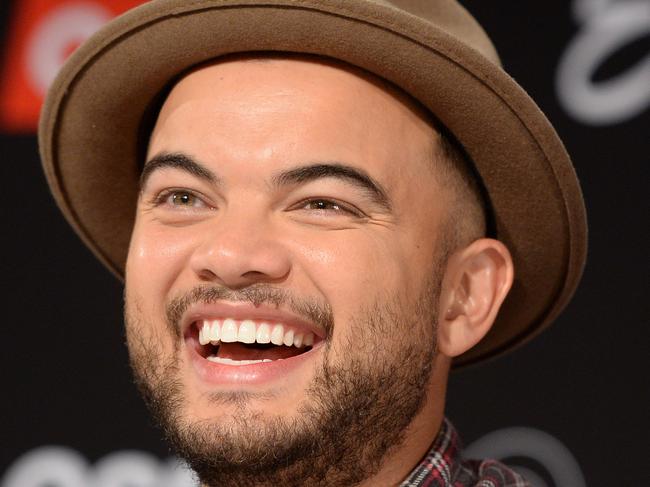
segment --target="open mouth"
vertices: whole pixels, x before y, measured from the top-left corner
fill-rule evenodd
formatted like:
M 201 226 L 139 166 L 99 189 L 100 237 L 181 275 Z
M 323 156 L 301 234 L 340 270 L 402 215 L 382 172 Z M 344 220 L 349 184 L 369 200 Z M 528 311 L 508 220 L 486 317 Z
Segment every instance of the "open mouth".
M 205 319 L 194 321 L 188 329 L 197 353 L 206 360 L 219 364 L 239 366 L 264 363 L 287 359 L 298 356 L 311 350 L 320 338 L 312 332 L 299 329 L 280 323 L 271 323 L 249 320 L 237 320 L 230 318 L 224 319 Z

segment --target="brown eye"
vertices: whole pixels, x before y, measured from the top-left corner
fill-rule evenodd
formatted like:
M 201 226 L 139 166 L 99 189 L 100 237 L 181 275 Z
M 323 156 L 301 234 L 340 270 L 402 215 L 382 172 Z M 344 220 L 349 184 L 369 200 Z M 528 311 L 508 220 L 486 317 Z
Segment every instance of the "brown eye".
M 208 206 L 202 198 L 202 197 L 189 190 L 175 189 L 171 189 L 162 192 L 155 200 L 155 205 L 178 209 L 196 209 L 207 208 Z
M 322 198 L 313 198 L 311 199 L 305 200 L 300 204 L 299 208 L 304 211 L 313 211 L 317 214 L 334 217 L 337 216 L 349 216 L 362 217 L 365 215 L 353 206 L 332 199 Z
M 312 200 L 307 203 L 308 209 L 317 210 L 323 210 L 342 211 L 343 209 L 340 205 L 334 202 L 326 200 Z
M 186 206 L 191 207 L 196 206 L 199 200 L 196 196 L 190 193 L 186 192 L 176 192 L 171 195 L 171 201 L 173 205 L 178 206 Z

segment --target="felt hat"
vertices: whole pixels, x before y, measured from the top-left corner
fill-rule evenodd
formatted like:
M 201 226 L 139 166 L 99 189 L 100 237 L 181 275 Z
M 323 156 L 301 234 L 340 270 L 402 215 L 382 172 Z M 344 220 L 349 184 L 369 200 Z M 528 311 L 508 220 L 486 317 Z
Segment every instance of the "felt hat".
M 580 278 L 586 257 L 586 217 L 581 191 L 571 162 L 553 127 L 523 89 L 503 71 L 494 47 L 474 18 L 454 0 L 153 0 L 113 20 L 81 46 L 70 58 L 51 87 L 42 113 L 39 131 L 40 151 L 48 183 L 64 215 L 88 247 L 115 274 L 122 277 L 133 223 L 147 122 L 152 108 L 171 81 L 193 66 L 227 54 L 260 51 L 275 51 L 321 55 L 355 65 L 395 84 L 428 108 L 453 134 L 474 163 L 487 192 L 497 238 L 509 247 L 515 263 L 515 282 L 491 331 L 478 345 L 455 360 L 455 366 L 479 362 L 521 345 L 548 325 L 568 303 Z

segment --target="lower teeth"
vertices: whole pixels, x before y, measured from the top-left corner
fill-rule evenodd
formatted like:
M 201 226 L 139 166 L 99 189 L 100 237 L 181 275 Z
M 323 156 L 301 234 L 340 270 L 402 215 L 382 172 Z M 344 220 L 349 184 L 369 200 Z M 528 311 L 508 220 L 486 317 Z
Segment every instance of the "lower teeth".
M 252 360 L 234 360 L 227 358 L 221 358 L 213 355 L 206 357 L 209 361 L 221 364 L 230 365 L 240 366 L 254 364 L 272 362 L 272 359 Z

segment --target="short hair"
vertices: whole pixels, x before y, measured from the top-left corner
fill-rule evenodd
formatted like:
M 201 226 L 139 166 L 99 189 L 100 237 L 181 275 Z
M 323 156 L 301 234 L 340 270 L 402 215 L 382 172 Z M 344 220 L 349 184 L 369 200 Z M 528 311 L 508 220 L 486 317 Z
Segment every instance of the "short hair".
M 461 145 L 445 126 L 434 119 L 431 124 L 438 135 L 437 140 L 433 140 L 432 161 L 436 176 L 440 185 L 450 190 L 452 200 L 447 217 L 443 225 L 443 230 L 446 234 L 446 242 L 447 250 L 451 252 L 467 245 L 479 238 L 494 236 L 494 226 L 488 195 L 476 168 L 471 159 Z

